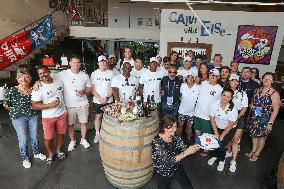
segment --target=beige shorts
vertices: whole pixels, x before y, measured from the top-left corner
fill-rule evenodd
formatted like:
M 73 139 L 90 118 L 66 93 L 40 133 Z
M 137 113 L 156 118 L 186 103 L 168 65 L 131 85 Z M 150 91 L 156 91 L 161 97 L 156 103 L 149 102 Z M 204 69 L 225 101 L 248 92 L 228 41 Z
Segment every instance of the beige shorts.
M 89 105 L 85 106 L 79 107 L 67 107 L 68 115 L 68 125 L 73 125 L 77 122 L 77 118 L 78 116 L 79 123 L 83 123 L 84 124 L 88 123 L 89 107 Z

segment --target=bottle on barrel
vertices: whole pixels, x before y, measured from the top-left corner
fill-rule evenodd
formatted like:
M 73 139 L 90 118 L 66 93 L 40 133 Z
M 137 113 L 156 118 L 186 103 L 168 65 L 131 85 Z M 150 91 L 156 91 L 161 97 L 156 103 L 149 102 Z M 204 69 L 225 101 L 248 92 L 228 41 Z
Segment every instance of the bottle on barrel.
M 152 91 L 152 94 L 150 102 L 151 106 L 151 111 L 154 111 L 156 108 L 156 104 L 154 95 L 154 91 Z
M 146 103 L 144 107 L 144 111 L 145 117 L 150 117 L 151 112 L 151 108 L 150 95 L 148 95 Z

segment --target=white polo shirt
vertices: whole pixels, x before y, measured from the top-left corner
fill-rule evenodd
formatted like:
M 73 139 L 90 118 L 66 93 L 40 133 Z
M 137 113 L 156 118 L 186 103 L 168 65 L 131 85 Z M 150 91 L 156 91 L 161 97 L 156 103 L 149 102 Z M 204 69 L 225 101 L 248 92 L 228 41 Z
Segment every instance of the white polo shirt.
M 224 129 L 228 126 L 228 122 L 230 121 L 234 122 L 237 121 L 238 116 L 238 112 L 235 106 L 234 107 L 231 111 L 229 108 L 229 104 L 224 110 L 220 107 L 220 100 L 218 100 L 211 105 L 210 110 L 210 116 L 215 118 L 216 124 L 216 126 L 220 129 Z
M 177 75 L 179 75 L 183 76 L 184 81 L 185 79 L 188 75 L 191 75 L 195 77 L 198 76 L 198 71 L 196 67 L 192 67 L 188 70 L 187 70 L 182 67 L 178 69 Z
M 45 109 L 42 110 L 42 118 L 53 118 L 58 117 L 66 113 L 68 113 L 67 112 L 64 101 L 63 94 L 63 83 L 60 81 L 53 81 L 53 83 L 47 84 L 41 82 L 41 86 L 38 91 L 32 91 L 32 95 L 31 100 L 34 101 L 39 101 L 43 103 L 43 104 L 47 104 L 58 99 L 59 99 L 60 103 L 58 107 L 51 108 Z
M 248 107 L 248 99 L 247 94 L 243 91 L 236 90 L 235 92 L 234 90 L 234 95 L 232 100 L 233 100 L 234 105 L 236 106 L 237 110 L 241 110 L 244 107 Z
M 111 83 L 112 79 L 114 76 L 112 71 L 110 70 L 105 70 L 104 72 L 98 69 L 91 74 L 91 82 L 94 88 L 99 95 L 103 98 L 107 97 L 108 94 L 111 89 Z M 93 97 L 93 101 L 94 103 L 101 104 L 99 100 L 94 96 Z M 110 103 L 114 100 L 112 99 L 114 98 L 110 97 L 107 102 L 108 103 Z
M 117 68 L 113 68 L 113 70 L 110 70 L 113 74 L 115 76 L 120 74 L 120 72 Z
M 186 83 L 183 83 L 181 86 L 180 90 L 181 96 L 181 102 L 179 108 L 179 114 L 191 116 L 195 115 L 194 114 L 194 112 L 196 104 L 200 89 L 200 86 L 196 84 L 194 84 L 190 89 Z
M 123 98 L 125 103 L 126 102 L 128 101 L 130 96 L 134 97 L 135 93 L 138 88 L 138 81 L 134 76 L 130 75 L 129 79 L 128 77 L 128 84 L 130 85 L 127 85 L 127 82 L 125 80 L 126 78 L 121 74 L 114 77 L 113 78 L 111 83 L 111 87 L 115 87 L 119 89 L 119 93 L 120 101 L 123 101 Z M 124 100 L 124 95 L 125 95 L 125 99 Z
M 76 91 L 79 90 L 83 90 L 87 87 L 92 87 L 89 77 L 87 74 L 81 71 L 77 74 L 74 73 L 69 69 L 61 72 L 60 72 L 54 76 L 55 80 L 59 80 L 63 82 L 64 88 L 64 100 L 67 107 L 78 107 L 87 106 L 88 104 L 88 100 L 86 95 L 80 96 L 82 97 L 76 96 Z
M 160 93 L 161 89 L 161 81 L 163 77 L 163 72 L 160 71 L 152 72 L 150 70 L 146 70 L 146 71 L 142 73 L 140 78 L 139 83 L 140 84 L 144 85 L 143 94 L 144 98 L 144 102 L 148 101 L 147 100 L 148 95 L 149 96 L 151 97 L 153 94 L 152 90 L 153 92 L 154 90 L 154 98 L 156 103 L 160 103 L 161 101 Z
M 133 68 L 130 74 L 132 75 L 139 81 L 140 78 L 142 73 L 148 69 L 142 67 L 141 70 L 135 70 L 137 69 Z
M 209 84 L 209 81 L 203 81 L 200 86 L 200 91 L 199 93 L 197 102 L 194 115 L 199 118 L 206 120 L 210 120 L 209 115 L 209 113 L 210 105 L 221 98 L 221 94 L 223 90 L 223 88 L 218 84 L 214 85 L 214 86 Z

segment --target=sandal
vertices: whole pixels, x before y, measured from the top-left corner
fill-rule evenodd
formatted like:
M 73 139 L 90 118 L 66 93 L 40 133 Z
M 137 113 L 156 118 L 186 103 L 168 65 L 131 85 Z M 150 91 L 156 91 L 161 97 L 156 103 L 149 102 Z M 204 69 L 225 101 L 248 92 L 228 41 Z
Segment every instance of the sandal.
M 255 152 L 252 152 L 252 151 L 248 153 L 245 153 L 245 156 L 248 158 L 252 158 L 253 157 Z
M 47 165 L 49 165 L 53 164 L 53 157 L 48 157 L 45 161 L 46 166 Z
M 59 152 L 57 155 L 58 159 L 63 160 L 66 158 L 66 154 L 62 152 Z
M 253 156 L 249 158 L 249 162 L 250 161 L 254 162 L 258 160 L 259 154 L 258 156 L 254 155 Z

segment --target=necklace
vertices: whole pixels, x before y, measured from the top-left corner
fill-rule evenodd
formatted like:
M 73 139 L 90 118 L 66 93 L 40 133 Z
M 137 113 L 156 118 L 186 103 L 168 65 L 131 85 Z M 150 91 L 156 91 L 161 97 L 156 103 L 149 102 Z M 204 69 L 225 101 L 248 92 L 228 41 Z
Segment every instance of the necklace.
M 18 85 L 19 88 L 21 88 L 19 89 L 23 91 L 25 95 L 29 95 L 28 91 L 24 90 L 21 86 L 22 85 Z M 29 89 L 28 88 L 28 90 L 29 90 Z

